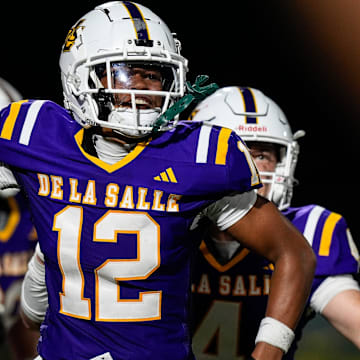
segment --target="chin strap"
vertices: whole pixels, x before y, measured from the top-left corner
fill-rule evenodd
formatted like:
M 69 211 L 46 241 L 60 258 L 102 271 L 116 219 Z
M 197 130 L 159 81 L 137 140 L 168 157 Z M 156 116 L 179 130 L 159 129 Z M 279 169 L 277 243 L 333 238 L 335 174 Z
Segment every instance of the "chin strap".
M 188 93 L 181 98 L 162 114 L 157 119 L 153 126 L 153 132 L 158 132 L 161 128 L 164 125 L 175 118 L 175 116 L 179 114 L 185 110 L 194 100 L 196 105 L 197 104 L 208 96 L 215 92 L 219 87 L 216 83 L 211 83 L 207 85 L 203 86 L 203 84 L 207 82 L 210 76 L 204 75 L 198 75 L 195 80 L 195 82 L 192 86 L 189 82 L 186 82 L 186 85 Z

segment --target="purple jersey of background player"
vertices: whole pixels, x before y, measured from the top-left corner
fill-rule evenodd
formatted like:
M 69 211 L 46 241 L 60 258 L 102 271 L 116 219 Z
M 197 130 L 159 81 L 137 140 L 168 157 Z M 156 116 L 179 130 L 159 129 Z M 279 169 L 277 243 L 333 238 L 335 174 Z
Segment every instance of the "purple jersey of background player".
M 200 360 L 210 354 L 215 359 L 240 359 L 240 356 L 251 354 L 260 321 L 264 316 L 269 291 L 272 265 L 262 258 L 250 252 L 246 249 L 239 249 L 233 257 L 225 264 L 220 264 L 211 253 L 211 242 L 203 241 L 195 258 L 194 273 L 192 286 L 193 298 L 193 306 L 197 311 L 193 313 L 194 329 L 193 348 L 198 360 Z M 345 219 L 340 215 L 316 205 L 309 205 L 301 207 L 291 207 L 283 211 L 284 215 L 303 233 L 312 246 L 317 258 L 317 266 L 310 297 L 322 282 L 329 276 L 344 274 L 352 274 L 358 272 L 358 264 L 356 259 L 352 254 L 352 245 L 347 233 L 348 229 Z M 293 359 L 304 327 L 313 314 L 309 305 L 303 315 L 296 330 L 296 338 L 284 359 L 289 360 Z
M 9 288 L 16 285 L 18 281 L 23 279 L 27 269 L 27 264 L 33 253 L 36 245 L 37 236 L 31 221 L 30 213 L 27 209 L 27 205 L 23 193 L 19 193 L 13 197 L 0 199 L 2 204 L 0 214 L 0 290 L 1 294 L 0 299 L 2 298 Z
M 147 143 L 138 144 L 132 152 L 118 163 L 110 165 L 86 153 L 81 146 L 84 130 L 64 109 L 53 103 L 39 100 L 13 104 L 2 112 L 0 123 L 0 160 L 8 164 L 27 193 L 45 261 L 49 306 L 41 331 L 41 337 L 38 348 L 41 356 L 47 359 L 87 359 L 108 350 L 115 359 L 141 359 L 145 358 L 178 359 L 193 359 L 187 322 L 190 293 L 190 254 L 194 243 L 190 229 L 195 216 L 208 205 L 228 193 L 248 191 L 254 187 L 251 183 L 251 170 L 244 154 L 238 147 L 239 137 L 229 130 L 214 126 L 208 127 L 204 133 L 201 124 L 184 122 L 171 131 L 160 133 Z M 206 144 L 206 156 L 199 159 L 197 153 L 201 142 L 202 155 Z M 66 260 L 61 256 L 67 252 Z

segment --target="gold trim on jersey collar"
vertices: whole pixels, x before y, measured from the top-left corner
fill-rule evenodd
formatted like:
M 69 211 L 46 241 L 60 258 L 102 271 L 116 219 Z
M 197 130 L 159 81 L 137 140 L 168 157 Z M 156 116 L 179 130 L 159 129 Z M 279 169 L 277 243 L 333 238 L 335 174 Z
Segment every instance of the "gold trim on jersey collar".
M 220 264 L 213 255 L 208 248 L 204 240 L 203 240 L 200 245 L 200 250 L 203 254 L 203 255 L 206 259 L 216 270 L 220 272 L 224 272 L 228 270 L 234 266 L 236 264 L 242 260 L 248 255 L 250 251 L 249 250 L 245 248 L 243 249 L 233 258 L 230 261 L 223 265 Z
M 90 161 L 96 165 L 109 173 L 111 173 L 121 168 L 129 163 L 137 157 L 145 148 L 148 145 L 149 141 L 147 142 L 138 143 L 134 149 L 127 155 L 122 159 L 116 163 L 112 164 L 109 164 L 96 157 L 89 154 L 83 149 L 81 145 L 83 140 L 84 133 L 84 129 L 81 129 L 74 137 L 77 144 L 80 150 L 85 157 Z

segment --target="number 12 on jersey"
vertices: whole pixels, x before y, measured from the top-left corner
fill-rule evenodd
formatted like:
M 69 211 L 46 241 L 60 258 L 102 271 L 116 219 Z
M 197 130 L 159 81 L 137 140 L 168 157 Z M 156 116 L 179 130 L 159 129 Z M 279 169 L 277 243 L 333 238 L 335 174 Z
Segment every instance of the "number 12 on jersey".
M 129 259 L 109 258 L 101 264 L 94 270 L 95 288 L 95 321 L 118 322 L 148 321 L 161 319 L 161 309 L 162 291 L 148 291 L 140 292 L 138 299 L 120 299 L 120 281 L 141 280 L 148 278 L 160 265 L 160 226 L 147 213 L 126 211 L 116 211 L 110 210 L 103 215 L 94 225 L 92 241 L 100 243 L 118 243 L 117 234 L 135 234 L 137 238 L 137 258 Z M 54 216 L 53 231 L 58 232 L 58 241 L 57 254 L 59 266 L 62 276 L 62 290 L 60 294 L 60 313 L 73 317 L 90 320 L 92 318 L 91 311 L 91 300 L 84 297 L 85 280 L 80 260 L 80 246 L 82 239 L 83 211 L 82 207 L 74 206 L 67 206 Z

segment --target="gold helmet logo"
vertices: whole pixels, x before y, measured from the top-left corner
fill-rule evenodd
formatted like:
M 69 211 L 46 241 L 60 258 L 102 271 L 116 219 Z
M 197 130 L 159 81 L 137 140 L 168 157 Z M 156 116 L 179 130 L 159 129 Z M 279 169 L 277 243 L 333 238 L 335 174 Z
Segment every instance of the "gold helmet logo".
M 74 45 L 77 38 L 77 33 L 80 28 L 82 29 L 85 27 L 80 25 L 84 22 L 84 19 L 81 19 L 70 29 L 66 37 L 63 49 L 63 52 L 67 52 L 71 50 L 72 46 Z

